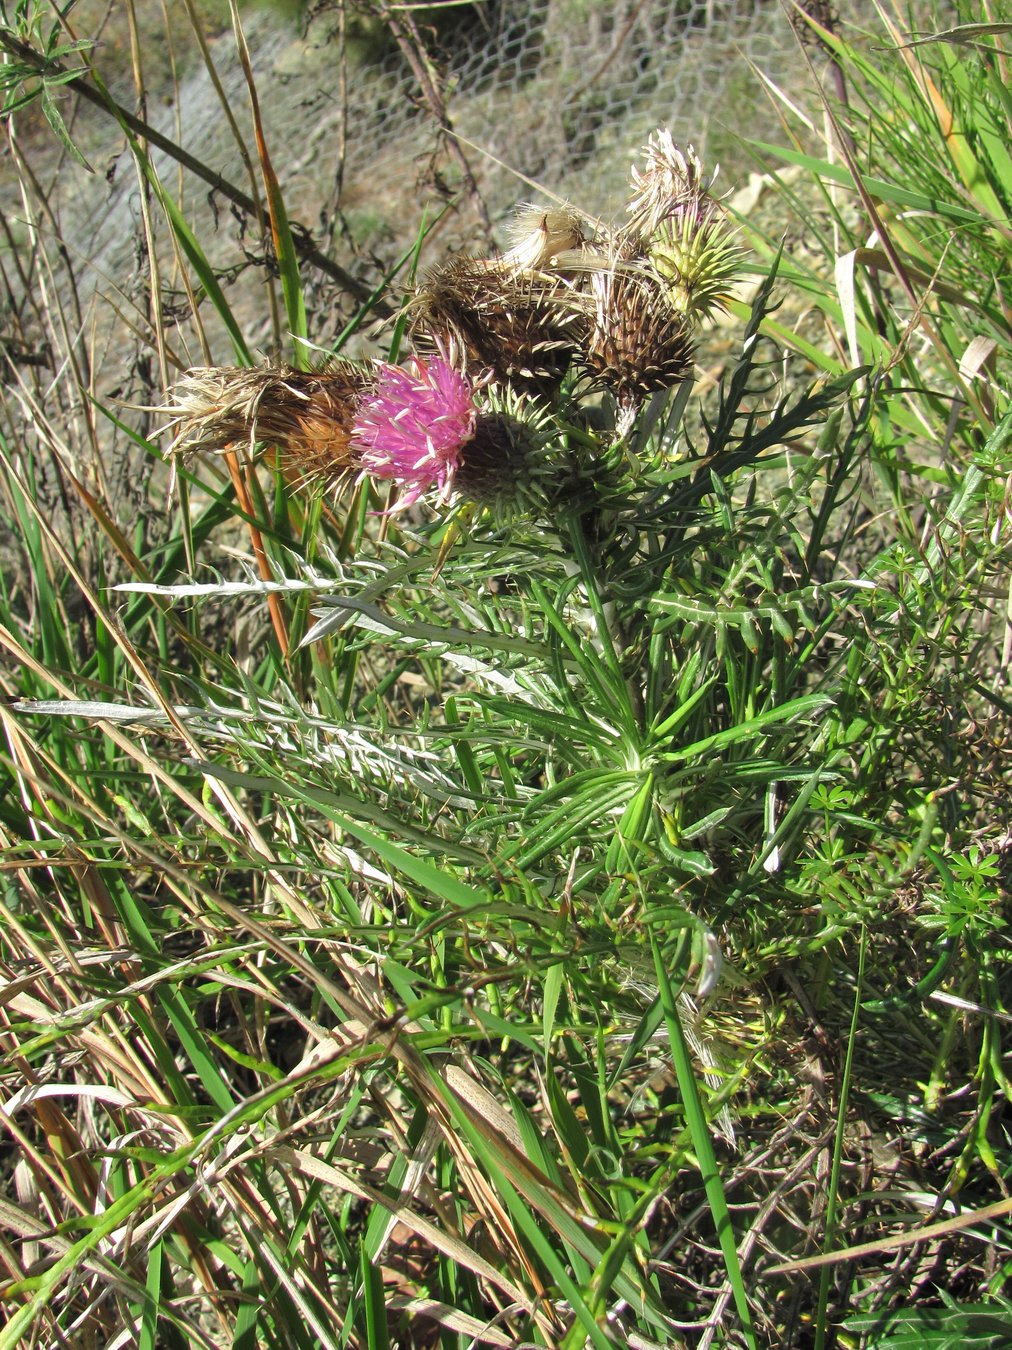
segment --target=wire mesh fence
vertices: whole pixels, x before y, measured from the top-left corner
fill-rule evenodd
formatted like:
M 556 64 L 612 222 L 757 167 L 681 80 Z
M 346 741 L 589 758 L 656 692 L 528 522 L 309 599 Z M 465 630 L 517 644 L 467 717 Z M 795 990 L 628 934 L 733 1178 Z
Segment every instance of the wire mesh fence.
M 321 0 L 304 12 L 299 25 L 271 9 L 242 10 L 268 146 L 289 214 L 306 240 L 362 284 L 356 299 L 336 274 L 307 263 L 303 272 L 311 341 L 328 348 L 366 292 L 412 247 L 424 219 L 432 225 L 419 260 L 422 267 L 451 251 L 485 252 L 507 243 L 510 212 L 544 190 L 606 219 L 622 212 L 631 161 L 654 128 L 667 125 L 680 143 L 692 142 L 710 167 L 722 161 L 718 191 L 743 183 L 750 165 L 737 137 L 773 134 L 776 116 L 755 71 L 792 90 L 810 77 L 781 0 L 495 0 L 425 9 Z M 192 277 L 134 168 L 120 122 L 76 92 L 86 79 L 57 91 L 71 136 L 90 161 L 92 174 L 71 160 L 42 119 L 19 121 L 0 170 L 0 210 L 6 238 L 37 240 L 6 273 L 0 342 L 32 363 L 39 383 L 65 341 L 39 297 L 53 293 L 68 310 L 84 387 L 137 407 L 159 402 L 164 393 L 152 352 L 158 312 L 177 366 L 233 359 L 232 342 L 210 306 L 195 293 L 210 350 L 194 322 Z M 261 191 L 248 91 L 231 26 L 225 22 L 202 50 L 188 24 L 168 32 L 157 0 L 139 0 L 134 8 L 143 32 L 136 67 L 129 54 L 127 6 L 109 5 L 73 10 L 79 33 L 97 39 L 90 57 L 122 107 L 137 110 L 177 153 L 150 142 L 151 160 L 216 274 L 253 352 L 281 356 L 287 341 L 271 311 L 263 280 L 274 266 L 269 231 L 236 201 Z M 87 443 L 121 439 L 120 430 L 79 414 Z M 208 190 L 208 174 L 234 184 L 237 191 Z M 204 165 L 204 181 L 180 164 Z
M 691 142 L 709 163 L 724 162 L 720 186 L 731 187 L 746 174 L 747 161 L 735 138 L 772 131 L 776 116 L 754 72 L 758 69 L 790 89 L 808 76 L 781 0 L 489 0 L 469 6 L 449 4 L 408 15 L 414 38 L 399 47 L 389 34 L 396 11 L 381 4 L 343 6 L 327 0 L 309 8 L 298 31 L 270 10 L 243 14 L 267 136 L 290 216 L 302 222 L 332 256 L 370 280 L 412 243 L 422 219 L 446 211 L 426 246 L 427 255 L 504 243 L 510 208 L 546 190 L 605 217 L 621 209 L 630 162 L 653 128 L 666 124 L 678 142 Z M 39 220 L 67 243 L 79 292 L 142 296 L 149 277 L 139 187 L 126 159 L 123 134 L 114 120 L 84 105 L 71 114 L 71 131 L 97 170 L 89 178 L 71 162 L 40 179 L 45 200 Z M 253 144 L 247 91 L 232 32 L 226 27 L 210 44 L 210 64 L 199 57 L 185 28 L 168 38 L 160 30 L 160 8 L 142 1 L 151 41 L 141 48 L 140 65 L 151 91 L 144 111 L 151 125 L 216 174 L 248 189 L 244 154 L 222 105 L 226 103 L 248 148 Z M 240 310 L 264 304 L 258 270 L 266 249 L 250 218 L 153 148 L 152 161 L 173 190 Z M 127 108 L 137 106 L 133 72 L 124 57 L 118 77 L 107 69 L 117 33 L 122 48 L 125 17 L 113 3 L 98 34 L 94 62 Z M 21 190 L 9 162 L 0 166 L 0 208 L 13 218 L 22 215 Z M 338 301 L 332 288 L 307 278 L 319 291 L 322 341 Z M 185 307 L 184 291 L 166 298 Z M 169 256 L 168 231 L 158 232 Z
M 693 143 L 702 155 L 744 159 L 733 138 L 773 128 L 774 114 L 753 71 L 759 68 L 779 83 L 796 84 L 805 66 L 780 0 L 560 0 L 490 0 L 453 32 L 418 29 L 429 42 L 433 76 L 493 224 L 497 224 L 515 203 L 531 196 L 531 181 L 594 212 L 607 213 L 624 192 L 630 160 L 654 127 L 668 125 L 677 141 Z M 341 103 L 323 80 L 310 96 L 312 131 L 294 178 L 314 178 L 329 159 L 341 191 L 331 205 L 341 211 L 353 234 L 370 243 L 402 233 L 416 207 L 458 192 L 460 171 L 446 157 L 446 136 L 401 51 L 394 49 L 380 61 L 346 69 Z M 328 44 L 334 33 L 321 14 L 309 28 L 309 43 Z

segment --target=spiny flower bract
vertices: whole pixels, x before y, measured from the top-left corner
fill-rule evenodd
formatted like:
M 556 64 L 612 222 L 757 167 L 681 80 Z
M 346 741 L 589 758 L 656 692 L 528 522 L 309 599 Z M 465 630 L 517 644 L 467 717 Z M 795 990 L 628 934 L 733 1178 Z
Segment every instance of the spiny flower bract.
M 743 255 L 735 237 L 728 228 L 722 212 L 713 213 L 686 211 L 674 214 L 660 224 L 650 247 L 649 258 L 658 274 L 670 284 L 669 299 L 675 311 L 696 321 L 711 318 L 715 312 L 725 309 L 733 286 L 740 279 Z
M 729 294 L 740 273 L 743 256 L 722 204 L 710 191 L 712 176 L 708 178 L 692 145 L 682 151 L 674 142 L 668 129 L 656 131 L 643 149 L 644 169 L 631 168 L 632 194 L 628 206 L 631 218 L 623 233 L 630 247 L 641 253 L 669 285 L 668 298 L 674 311 L 695 322 L 711 318 L 716 311 L 725 308 Z
M 594 381 L 612 390 L 623 407 L 632 408 L 646 395 L 678 384 L 692 373 L 693 344 L 685 317 L 674 310 L 662 280 L 648 268 L 613 257 L 588 273 L 590 319 L 581 361 Z
M 463 451 L 455 485 L 461 496 L 485 508 L 492 518 L 502 521 L 523 512 L 542 513 L 547 509 L 550 486 L 559 476 L 558 448 L 559 434 L 553 418 L 543 405 L 506 387 L 491 385 L 483 392 L 474 435 Z
M 493 371 L 496 380 L 528 393 L 549 397 L 557 390 L 574 356 L 580 316 L 568 301 L 568 284 L 562 276 L 535 270 L 521 271 L 500 260 L 486 260 L 457 256 L 430 270 L 419 286 L 413 305 L 412 337 L 416 345 L 451 340 L 462 348 L 472 369 Z

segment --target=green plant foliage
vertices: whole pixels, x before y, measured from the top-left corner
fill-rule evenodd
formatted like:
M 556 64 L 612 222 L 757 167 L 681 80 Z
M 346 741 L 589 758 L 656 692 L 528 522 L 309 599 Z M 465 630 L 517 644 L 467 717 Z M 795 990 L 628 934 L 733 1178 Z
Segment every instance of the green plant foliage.
M 894 1313 L 884 1318 L 877 1318 L 866 1315 L 849 1319 L 845 1325 L 848 1331 L 863 1334 L 863 1343 L 877 1350 L 905 1350 L 909 1347 L 926 1346 L 933 1350 L 954 1350 L 963 1347 L 997 1348 L 1007 1343 L 1012 1307 L 1004 1300 L 972 1306 L 957 1305 L 947 1298 L 944 1307 Z
M 265 408 L 214 454 L 169 455 L 167 392 L 123 399 L 91 367 L 101 323 L 136 337 L 151 381 L 171 385 L 196 358 L 247 387 L 261 342 L 181 181 L 111 99 L 102 106 L 136 169 L 149 308 L 89 309 L 26 171 L 24 279 L 44 297 L 17 332 L 53 363 L 13 368 L 0 393 L 0 849 L 0 978 L 5 1200 L 0 1350 L 38 1342 L 263 1347 L 512 1346 L 1002 1345 L 1012 1247 L 1005 1214 L 964 1222 L 1002 1197 L 1012 1162 L 1003 1119 L 1009 1103 L 1008 488 L 1012 426 L 1006 277 L 1009 216 L 1007 30 L 968 6 L 934 33 L 818 34 L 847 79 L 829 147 L 790 123 L 775 242 L 743 225 L 760 259 L 748 297 L 736 300 L 715 387 L 629 388 L 629 329 L 596 332 L 597 381 L 577 356 L 546 395 L 466 372 L 475 416 L 497 427 L 506 473 L 482 462 L 478 493 L 420 494 L 407 511 L 351 442 L 326 444 L 349 457 L 341 496 L 303 471 Z M 271 378 L 307 420 L 316 369 L 363 369 L 376 346 L 429 397 L 415 277 L 440 235 L 431 222 L 393 267 L 361 276 L 339 323 L 317 311 L 322 264 L 287 212 L 285 166 L 265 118 L 249 157 L 249 230 L 277 361 Z M 4 39 L 34 53 L 2 68 L 14 128 L 56 61 L 103 101 L 98 50 L 21 4 L 2 11 Z M 597 324 L 588 239 L 537 264 L 578 298 L 550 352 Z M 523 289 L 484 314 L 515 342 Z M 671 372 L 697 339 L 680 331 L 657 365 Z M 608 275 L 645 286 L 647 254 Z M 805 248 L 785 228 L 795 206 L 811 225 Z M 701 192 L 689 200 L 709 229 L 718 213 Z

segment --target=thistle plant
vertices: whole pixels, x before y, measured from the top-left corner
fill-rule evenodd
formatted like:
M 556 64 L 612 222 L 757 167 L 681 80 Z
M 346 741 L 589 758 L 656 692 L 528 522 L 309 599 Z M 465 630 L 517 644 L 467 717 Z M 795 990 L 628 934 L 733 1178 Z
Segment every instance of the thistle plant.
M 289 224 L 263 126 L 256 129 L 273 263 L 272 351 L 341 331 L 318 368 L 249 359 L 252 346 L 198 237 L 140 140 L 129 144 L 176 251 L 147 238 L 152 298 L 177 264 L 190 271 L 193 319 L 159 335 L 157 371 L 227 341 L 232 354 L 178 379 L 166 418 L 175 474 L 132 413 L 74 382 L 93 346 L 87 323 L 51 321 L 54 370 L 29 368 L 0 389 L 0 491 L 15 527 L 4 533 L 0 939 L 0 1126 L 5 1131 L 0 1350 L 32 1342 L 375 1350 L 393 1344 L 760 1347 L 909 1333 L 911 1287 L 947 1306 L 912 1330 L 959 1339 L 948 1274 L 980 1335 L 1012 1266 L 993 1194 L 1012 1164 L 1000 1127 L 1007 1077 L 1007 903 L 1006 492 L 1010 430 L 994 212 L 981 222 L 992 289 L 980 306 L 997 359 L 977 351 L 961 404 L 933 377 L 915 381 L 916 332 L 885 287 L 853 333 L 863 352 L 894 335 L 885 368 L 842 364 L 846 332 L 816 361 L 808 328 L 788 361 L 781 346 L 794 293 L 774 243 L 766 267 L 749 266 L 702 160 L 658 130 L 607 221 L 566 205 L 520 210 L 501 256 L 451 258 L 411 276 L 399 317 L 386 300 L 429 241 L 420 237 L 339 331 L 303 271 L 317 254 Z M 986 103 L 960 75 L 959 129 L 987 112 L 980 141 L 940 138 L 982 192 L 991 168 L 1007 168 L 1002 51 L 985 18 L 908 93 L 912 103 L 985 45 Z M 936 250 L 917 319 L 941 319 L 954 353 L 967 312 L 940 264 L 960 253 L 925 212 L 945 199 L 928 178 L 915 199 L 891 189 L 891 227 Z M 145 459 L 126 509 L 82 470 L 96 425 Z M 22 263 L 46 296 L 61 273 L 47 200 Z M 882 431 L 950 425 L 934 452 L 920 440 L 916 480 L 882 454 Z M 391 321 L 386 359 L 352 359 L 349 339 L 367 321 Z M 55 480 L 87 528 L 62 529 L 45 488 Z M 965 223 L 969 199 L 957 192 L 946 218 Z M 901 61 L 919 67 L 930 48 L 907 44 Z M 881 145 L 870 120 L 851 148 Z
M 644 150 L 645 168 L 632 170 L 629 222 L 611 229 L 593 225 L 573 209 L 523 208 L 513 223 L 513 246 L 500 258 L 454 257 L 427 272 L 408 301 L 409 328 L 417 352 L 405 365 L 355 365 L 340 358 L 309 374 L 272 368 L 191 371 L 175 388 L 176 449 L 180 450 L 269 443 L 302 469 L 302 476 L 336 484 L 356 468 L 363 477 L 392 480 L 401 490 L 400 509 L 413 505 L 432 487 L 439 503 L 452 496 L 455 481 L 481 498 L 489 496 L 497 454 L 505 461 L 490 495 L 502 503 L 506 478 L 527 482 L 525 445 L 559 443 L 558 480 L 570 484 L 575 464 L 601 460 L 609 442 L 598 445 L 587 427 L 586 407 L 596 406 L 600 389 L 611 392 L 618 408 L 615 429 L 621 439 L 647 397 L 672 389 L 691 377 L 696 327 L 723 305 L 744 261 L 721 206 L 708 192 L 700 162 L 691 149 L 682 154 L 665 131 L 653 137 Z M 554 412 L 558 434 L 553 438 L 533 428 Z M 520 400 L 529 409 L 533 432 L 524 433 Z M 575 430 L 580 450 L 567 443 L 564 428 Z

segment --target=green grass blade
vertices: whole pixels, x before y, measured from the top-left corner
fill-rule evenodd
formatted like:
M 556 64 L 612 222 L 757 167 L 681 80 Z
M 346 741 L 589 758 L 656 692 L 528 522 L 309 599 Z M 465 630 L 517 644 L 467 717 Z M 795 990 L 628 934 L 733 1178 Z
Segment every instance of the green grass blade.
M 725 1268 L 746 1341 L 752 1350 L 758 1350 L 746 1288 L 736 1246 L 733 1226 L 722 1183 L 708 1123 L 700 1099 L 692 1060 L 663 956 L 656 938 L 651 935 L 654 966 L 668 1037 L 694 1152 L 699 1163 L 702 1182 L 724 1260 Z
M 864 187 L 873 198 L 909 210 L 936 215 L 958 226 L 979 225 L 980 217 L 976 212 L 940 197 L 932 197 L 881 179 L 871 177 L 862 179 Z M 804 168 L 824 180 L 848 187 L 854 187 L 853 177 L 845 166 L 783 147 L 756 141 L 750 143 L 759 151 Z

